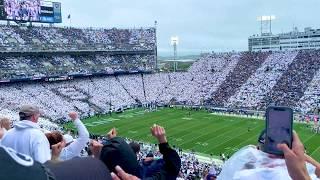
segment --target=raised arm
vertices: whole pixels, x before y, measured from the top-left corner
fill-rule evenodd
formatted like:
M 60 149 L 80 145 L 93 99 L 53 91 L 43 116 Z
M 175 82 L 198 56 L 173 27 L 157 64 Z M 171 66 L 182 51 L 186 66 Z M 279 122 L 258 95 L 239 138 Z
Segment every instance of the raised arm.
M 178 175 L 179 172 L 181 167 L 181 160 L 177 152 L 170 147 L 167 141 L 165 133 L 165 129 L 163 127 L 156 125 L 154 125 L 151 129 L 151 134 L 158 140 L 160 152 L 163 154 L 163 158 L 165 162 L 165 164 L 159 172 L 150 177 L 143 179 L 144 180 L 175 180 Z M 118 166 L 114 169 L 117 171 L 111 174 L 113 179 L 114 180 L 138 180 L 139 178 L 127 173 L 124 171 Z
M 75 112 L 70 112 L 69 115 L 74 124 L 77 129 L 78 133 L 78 138 L 76 139 L 68 145 L 68 143 L 66 149 L 74 154 L 80 154 L 81 150 L 85 148 L 86 145 L 89 141 L 89 133 L 87 129 L 78 117 L 78 114 Z
M 162 126 L 154 125 L 151 129 L 151 134 L 158 140 L 159 144 L 160 153 L 163 155 L 163 159 L 165 163 L 164 167 L 162 168 L 160 172 L 156 174 L 151 178 L 146 178 L 149 179 L 176 179 L 179 173 L 181 166 L 181 160 L 178 154 L 175 150 L 170 147 L 167 141 L 165 130 Z

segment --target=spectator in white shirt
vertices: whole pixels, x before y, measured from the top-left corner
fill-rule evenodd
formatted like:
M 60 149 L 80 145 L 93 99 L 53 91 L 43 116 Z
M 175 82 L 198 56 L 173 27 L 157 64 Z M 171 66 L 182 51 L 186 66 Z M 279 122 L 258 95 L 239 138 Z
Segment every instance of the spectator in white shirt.
M 35 160 L 41 163 L 43 163 L 51 159 L 50 148 L 49 142 L 37 123 L 39 118 L 41 114 L 39 108 L 33 105 L 23 105 L 20 109 L 19 115 L 20 117 L 20 122 L 16 123 L 13 128 L 6 133 L 1 142 L 3 146 L 9 147 L 17 151 L 17 152 L 25 154 L 31 156 Z
M 73 122 L 77 129 L 78 133 L 78 137 L 77 139 L 73 139 L 72 135 L 66 134 L 63 136 L 65 141 L 66 141 L 66 147 L 64 148 L 63 149 L 60 155 L 60 160 L 67 160 L 71 159 L 75 157 L 79 157 L 80 155 L 81 150 L 83 150 L 86 146 L 89 141 L 89 133 L 88 131 L 82 122 L 79 120 L 78 115 L 76 112 L 71 112 L 70 111 L 69 116 Z

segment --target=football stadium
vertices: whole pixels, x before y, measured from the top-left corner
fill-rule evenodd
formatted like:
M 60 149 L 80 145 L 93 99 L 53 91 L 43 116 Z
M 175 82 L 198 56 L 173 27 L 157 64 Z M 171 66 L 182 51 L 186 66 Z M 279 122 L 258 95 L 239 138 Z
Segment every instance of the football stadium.
M 133 180 L 140 179 L 233 180 L 288 179 L 299 180 L 320 179 L 320 29 L 306 27 L 302 32 L 295 27 L 287 32 L 275 33 L 279 24 L 275 15 L 259 16 L 256 22 L 250 23 L 247 16 L 236 8 L 248 10 L 247 3 L 234 7 L 225 2 L 197 2 L 193 0 L 182 5 L 174 0 L 172 6 L 158 2 L 151 6 L 148 2 L 98 2 L 94 0 L 90 6 L 61 1 L 27 0 L 0 0 L 0 179 L 18 180 L 23 179 L 53 179 L 60 180 L 80 179 Z M 279 10 L 274 5 L 256 4 L 258 8 L 248 13 L 253 16 L 271 11 L 278 12 L 282 22 L 294 20 L 292 12 Z M 314 25 L 313 15 L 304 14 L 301 19 L 295 18 L 300 24 L 309 26 Z M 177 13 L 174 4 L 200 14 L 187 18 L 188 12 Z M 210 8 L 217 4 L 222 7 L 219 18 Z M 316 2 L 314 6 L 298 6 L 306 12 L 320 4 Z M 208 24 L 209 16 L 216 17 L 212 24 L 220 28 L 213 28 Z M 112 18 L 100 14 L 106 10 Z M 229 15 L 225 13 L 230 7 L 233 12 Z M 247 23 L 235 20 L 237 16 Z M 258 33 L 248 28 L 260 29 Z M 298 7 L 287 2 L 293 9 Z M 283 5 L 279 2 L 279 8 L 288 7 Z M 198 28 L 205 24 L 209 28 Z M 285 22 L 283 27 L 289 27 Z M 245 0 L 249 3 L 254 0 Z

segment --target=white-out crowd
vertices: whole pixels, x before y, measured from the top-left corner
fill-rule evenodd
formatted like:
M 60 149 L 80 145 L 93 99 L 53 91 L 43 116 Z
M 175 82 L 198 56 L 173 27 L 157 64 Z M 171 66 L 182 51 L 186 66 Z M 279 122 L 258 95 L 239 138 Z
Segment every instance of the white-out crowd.
M 311 56 L 317 54 L 317 51 L 308 51 L 304 52 L 292 51 L 286 52 L 274 52 L 269 54 L 256 71 L 251 72 L 249 77 L 244 69 L 240 69 L 238 64 L 245 64 L 247 55 L 245 56 L 241 53 L 216 53 L 205 55 L 193 64 L 187 72 L 143 74 L 113 75 L 101 77 L 80 78 L 68 81 L 56 82 L 39 82 L 15 83 L 3 85 L 0 89 L 0 105 L 1 109 L 14 110 L 22 104 L 30 103 L 39 105 L 45 112 L 45 116 L 53 121 L 64 119 L 67 112 L 72 111 L 76 111 L 84 117 L 99 113 L 106 113 L 110 110 L 116 110 L 128 106 L 151 103 L 164 104 L 209 105 L 218 104 L 222 102 L 222 106 L 232 108 L 263 109 L 269 104 L 265 103 L 271 98 L 276 102 L 281 102 L 277 105 L 287 105 L 292 107 L 299 112 L 306 113 L 312 112 L 319 107 L 319 95 L 320 89 L 317 85 L 319 81 L 319 64 L 311 64 L 314 68 L 313 71 L 309 70 L 299 79 L 293 79 L 301 76 L 290 76 L 293 74 L 297 74 L 301 67 L 294 69 L 299 62 L 307 66 L 307 62 L 315 62 L 301 58 L 297 59 L 299 53 L 307 53 Z M 217 99 L 214 98 L 226 83 L 235 88 L 234 93 L 226 92 Z M 287 82 L 296 81 L 294 85 L 288 84 L 285 88 L 283 83 L 278 83 L 285 78 Z M 242 80 L 236 81 L 230 80 L 229 76 L 232 76 L 237 73 L 237 78 Z M 253 58 L 259 56 L 259 53 L 249 55 Z M 280 93 L 276 89 L 280 90 L 282 96 L 274 96 Z M 242 65 L 241 68 L 246 68 L 247 64 L 246 66 Z M 297 103 L 292 104 L 293 100 Z M 300 87 L 306 87 L 302 90 Z
M 66 51 L 75 50 L 132 50 L 154 50 L 156 41 L 156 32 L 155 28 L 118 29 L 116 28 L 111 29 L 99 28 L 92 28 L 50 27 L 42 25 L 41 27 L 37 26 L 16 26 L 12 25 L 8 26 L 4 25 L 0 25 L 0 50 L 13 51 L 13 50 L 28 51 L 35 51 L 46 50 L 55 51 L 68 50 Z
M 31 55 L 18 57 L 13 55 L 9 55 L 0 57 L 0 66 L 1 70 L 0 75 L 0 80 L 4 81 L 8 81 L 11 79 L 17 79 L 26 78 L 33 79 L 68 75 L 70 76 L 78 74 L 82 75 L 98 73 L 109 74 L 113 74 L 117 72 L 141 72 L 151 71 L 155 66 L 155 56 L 151 54 L 122 55 L 102 54 L 87 54 L 85 55 L 49 55 L 37 56 Z

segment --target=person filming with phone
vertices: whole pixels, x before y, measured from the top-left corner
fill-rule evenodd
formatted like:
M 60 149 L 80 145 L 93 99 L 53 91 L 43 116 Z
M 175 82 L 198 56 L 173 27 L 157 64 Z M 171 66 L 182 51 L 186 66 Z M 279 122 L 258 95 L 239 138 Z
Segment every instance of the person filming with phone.
M 266 111 L 266 123 L 265 128 L 260 135 L 258 141 L 258 146 L 251 145 L 243 147 L 238 151 L 225 163 L 217 180 L 229 179 L 246 180 L 254 180 L 259 179 L 274 180 L 278 179 L 285 180 L 311 180 L 320 178 L 320 164 L 309 156 L 305 154 L 305 148 L 298 135 L 293 129 L 293 109 L 286 107 L 268 107 Z

